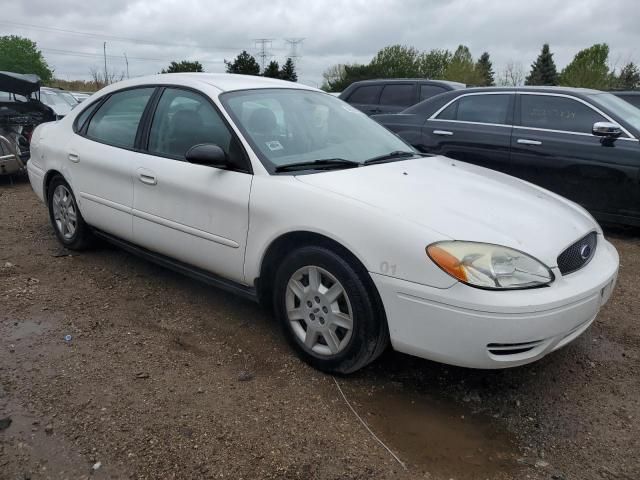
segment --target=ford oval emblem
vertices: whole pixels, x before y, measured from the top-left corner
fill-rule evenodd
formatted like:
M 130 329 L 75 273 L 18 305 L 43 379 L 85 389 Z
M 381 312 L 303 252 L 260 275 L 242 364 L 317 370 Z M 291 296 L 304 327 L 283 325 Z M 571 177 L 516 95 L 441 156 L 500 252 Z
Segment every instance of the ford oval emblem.
M 587 260 L 589 257 L 591 253 L 591 246 L 588 244 L 584 244 L 580 249 L 580 255 L 583 260 Z

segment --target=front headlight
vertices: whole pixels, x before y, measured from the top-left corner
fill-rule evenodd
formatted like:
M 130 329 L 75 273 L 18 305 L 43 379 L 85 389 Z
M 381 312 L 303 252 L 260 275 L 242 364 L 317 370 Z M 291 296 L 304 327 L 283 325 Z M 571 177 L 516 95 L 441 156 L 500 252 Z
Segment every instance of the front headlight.
M 533 288 L 547 285 L 554 280 L 554 276 L 550 269 L 538 260 L 522 252 L 503 246 L 482 243 L 463 241 L 444 241 L 429 245 L 426 249 L 429 258 L 444 271 L 458 280 L 469 285 L 481 288 L 502 290 L 511 289 Z

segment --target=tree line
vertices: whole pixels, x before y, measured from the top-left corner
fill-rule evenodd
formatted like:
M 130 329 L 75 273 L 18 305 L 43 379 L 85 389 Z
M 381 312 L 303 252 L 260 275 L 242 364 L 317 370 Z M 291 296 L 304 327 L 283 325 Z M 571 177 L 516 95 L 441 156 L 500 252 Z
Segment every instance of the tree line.
M 640 70 L 635 63 L 629 62 L 618 70 L 609 68 L 609 48 L 607 44 L 601 43 L 579 51 L 568 65 L 559 72 L 556 66 L 549 45 L 544 44 L 539 55 L 532 64 L 529 73 L 525 76 L 521 65 L 512 61 L 508 62 L 503 71 L 496 76 L 489 53 L 485 51 L 476 61 L 467 46 L 461 44 L 454 52 L 444 49 L 437 49 L 421 52 L 411 46 L 393 45 L 381 49 L 368 64 L 341 64 L 332 66 L 323 73 L 324 81 L 322 88 L 328 91 L 342 91 L 355 81 L 379 78 L 424 78 L 454 81 L 476 86 L 486 86 L 501 85 L 506 86 L 529 85 L 566 86 L 590 88 L 603 90 L 614 89 L 631 89 L 640 88 Z
M 619 69 L 609 67 L 609 45 L 601 43 L 579 51 L 568 65 L 558 72 L 549 44 L 544 44 L 539 55 L 531 65 L 529 73 L 525 76 L 521 63 L 510 61 L 498 75 L 494 71 L 490 55 L 485 51 L 475 60 L 467 46 L 461 44 L 454 52 L 444 49 L 437 49 L 421 52 L 411 46 L 393 45 L 381 49 L 368 64 L 334 65 L 325 71 L 323 89 L 330 91 L 341 91 L 355 81 L 376 78 L 424 78 L 450 80 L 478 86 L 505 85 L 556 85 L 591 88 L 602 90 L 640 88 L 640 70 L 634 62 L 628 62 Z M 30 39 L 13 35 L 0 36 L 0 70 L 21 73 L 35 73 L 48 85 L 56 85 L 63 81 L 54 79 L 54 72 L 35 43 Z M 224 60 L 227 72 L 297 81 L 297 74 L 294 62 L 289 57 L 281 67 L 277 61 L 271 61 L 262 71 L 256 59 L 245 50 L 230 61 Z M 205 70 L 199 61 L 172 61 L 161 73 L 186 72 L 201 72 Z M 90 73 L 96 89 L 123 78 L 125 73 L 106 72 L 93 68 Z M 83 89 L 95 89 L 86 84 Z

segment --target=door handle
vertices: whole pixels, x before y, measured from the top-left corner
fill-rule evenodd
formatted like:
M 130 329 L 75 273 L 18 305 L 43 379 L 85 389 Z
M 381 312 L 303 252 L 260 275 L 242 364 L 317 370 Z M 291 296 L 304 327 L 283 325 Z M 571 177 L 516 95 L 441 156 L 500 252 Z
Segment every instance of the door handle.
M 443 136 L 452 136 L 453 134 L 453 132 L 452 131 L 442 130 L 435 130 L 434 129 L 433 134 Z
M 157 185 L 157 179 L 154 172 L 144 168 L 138 168 L 137 170 L 139 181 L 145 184 L 150 185 Z
M 155 185 L 157 184 L 157 180 L 155 176 L 147 174 L 141 173 L 139 175 L 139 179 L 142 183 L 150 185 Z
M 531 145 L 535 146 L 542 145 L 542 143 L 541 141 L 525 139 L 518 139 L 517 142 L 518 144 Z
M 68 155 L 68 159 L 72 162 L 74 163 L 78 163 L 79 162 L 79 158 L 78 154 L 73 153 L 69 153 Z

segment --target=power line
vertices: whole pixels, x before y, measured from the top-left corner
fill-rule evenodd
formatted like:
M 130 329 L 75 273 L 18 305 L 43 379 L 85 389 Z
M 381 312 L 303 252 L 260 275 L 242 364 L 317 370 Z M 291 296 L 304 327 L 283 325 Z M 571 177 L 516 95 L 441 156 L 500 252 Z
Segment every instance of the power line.
M 58 55 L 89 58 L 103 58 L 103 53 L 96 53 L 68 50 L 49 48 L 39 48 L 44 52 L 54 55 Z M 168 59 L 129 56 L 127 55 L 128 60 L 148 61 L 159 62 L 168 62 L 173 61 Z M 198 60 L 202 63 L 223 63 L 223 59 L 217 60 Z M 117 59 L 122 60 L 122 56 L 116 55 L 111 55 L 107 54 L 107 58 Z
M 145 39 L 112 35 L 92 32 L 88 32 L 38 25 L 4 20 L 0 20 L 0 24 L 23 28 L 29 28 L 63 34 L 84 36 L 103 40 L 137 43 L 151 45 L 171 46 L 185 48 L 195 48 L 215 50 L 227 50 L 232 51 L 243 50 L 239 47 L 203 45 L 197 44 L 190 44 L 167 42 L 162 42 Z

